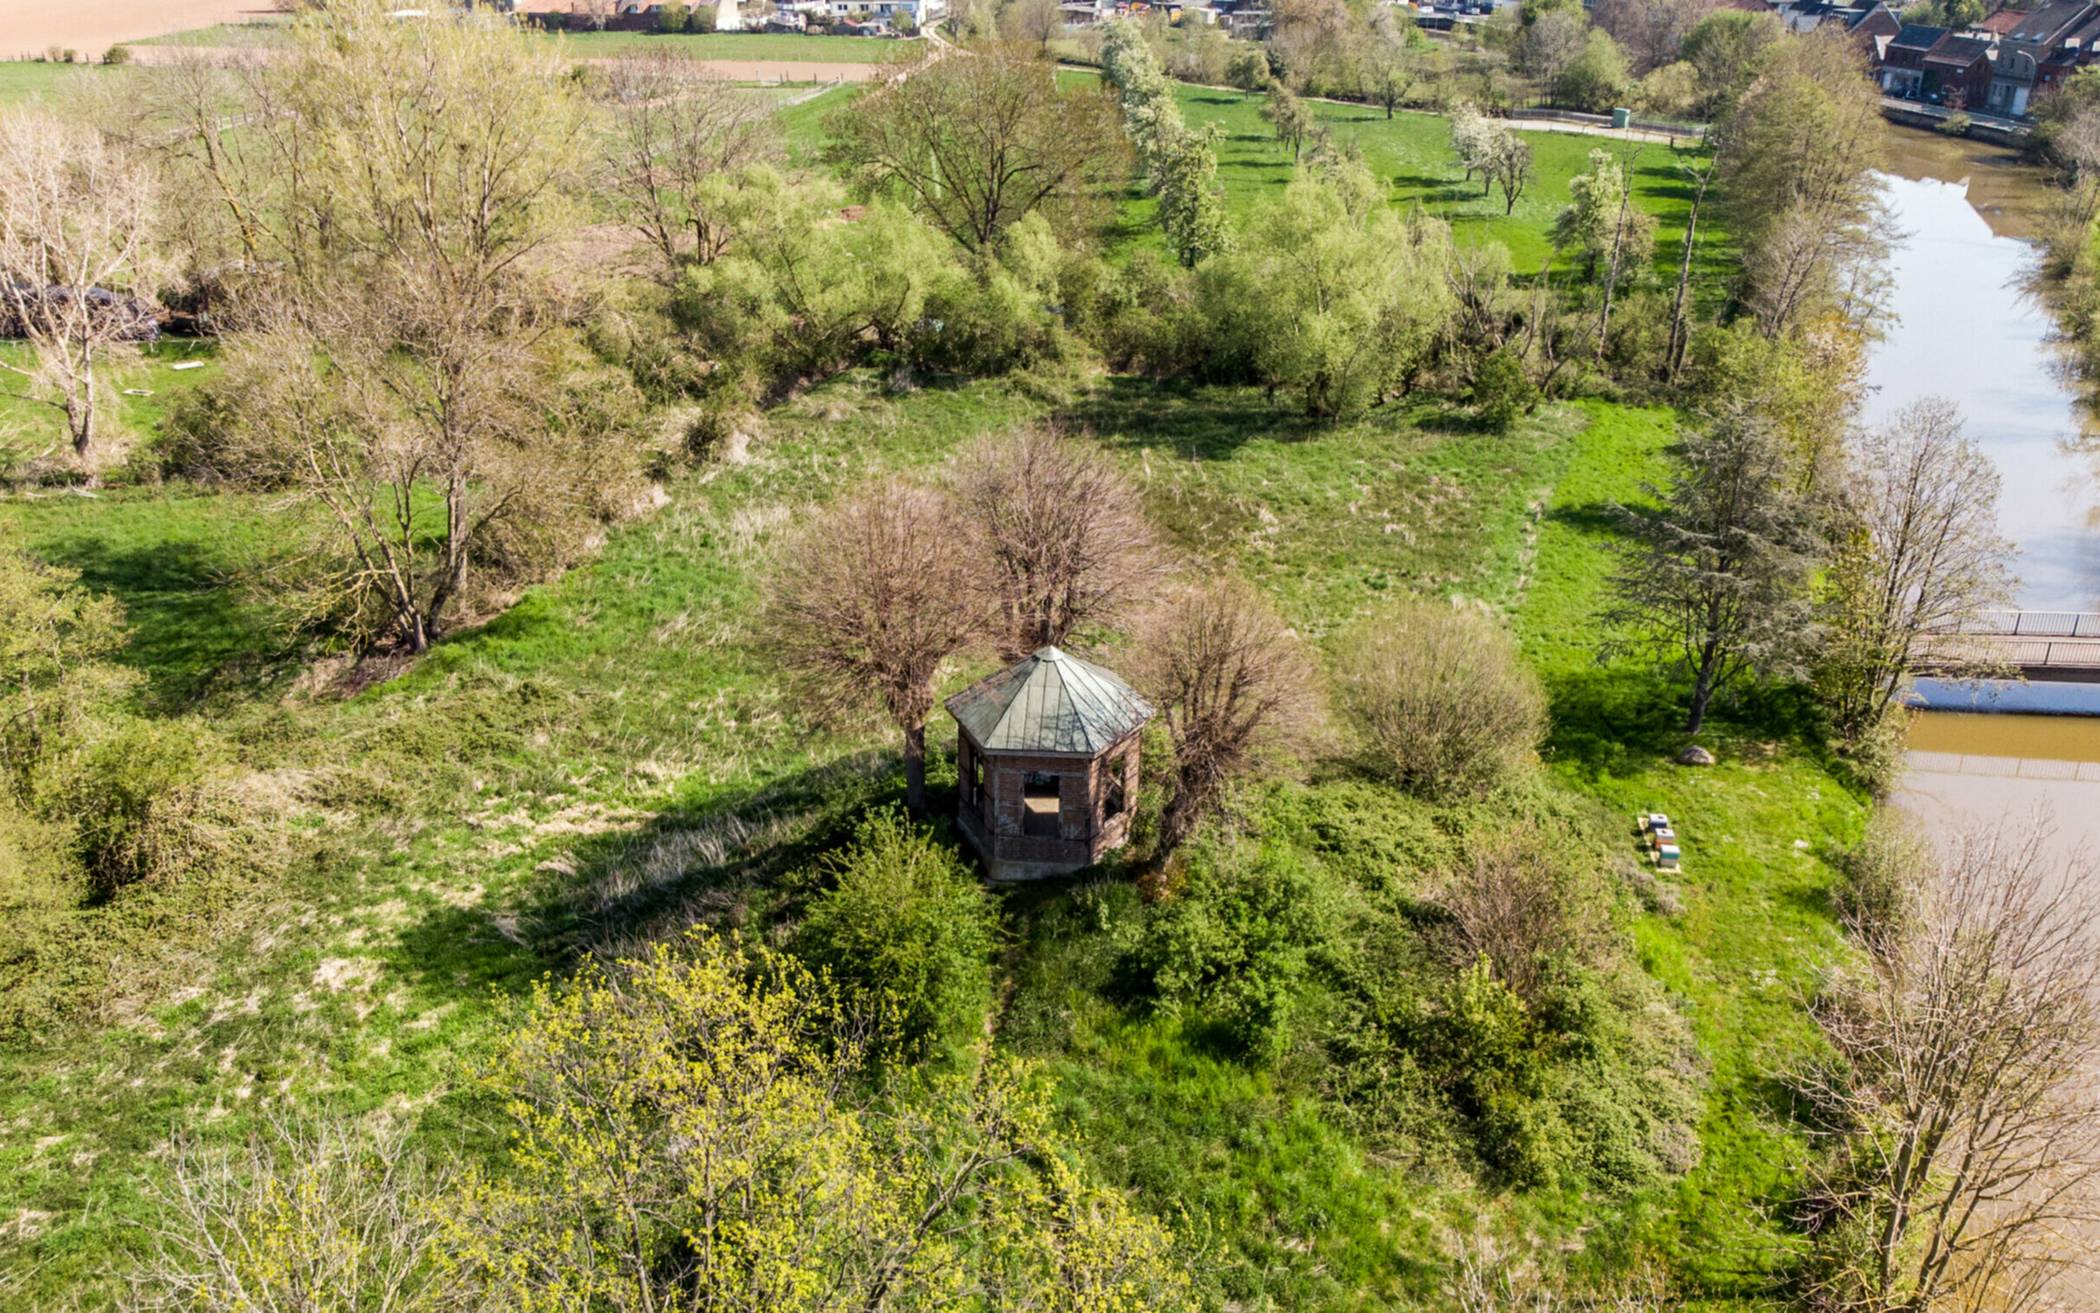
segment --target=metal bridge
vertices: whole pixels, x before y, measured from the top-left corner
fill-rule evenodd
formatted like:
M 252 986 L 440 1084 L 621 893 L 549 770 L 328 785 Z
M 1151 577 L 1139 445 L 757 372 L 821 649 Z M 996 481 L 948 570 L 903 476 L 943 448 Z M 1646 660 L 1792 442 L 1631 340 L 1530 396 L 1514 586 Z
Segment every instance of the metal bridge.
M 1916 663 L 1921 671 L 1957 664 L 1981 663 L 2009 668 L 2032 681 L 2100 682 L 2100 612 L 2036 611 L 1984 611 L 1958 631 L 1929 636 L 1922 642 Z

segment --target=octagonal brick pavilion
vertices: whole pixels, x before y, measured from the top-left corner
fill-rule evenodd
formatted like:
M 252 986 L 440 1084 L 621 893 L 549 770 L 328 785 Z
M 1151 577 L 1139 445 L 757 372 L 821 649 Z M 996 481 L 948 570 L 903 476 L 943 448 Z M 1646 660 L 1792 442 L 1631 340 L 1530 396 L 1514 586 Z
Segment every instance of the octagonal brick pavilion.
M 1068 874 L 1091 865 L 1126 841 L 1139 784 L 1139 732 L 1155 709 L 1111 671 L 1048 646 L 948 699 L 945 705 L 958 724 L 958 822 L 995 880 L 1028 880 Z

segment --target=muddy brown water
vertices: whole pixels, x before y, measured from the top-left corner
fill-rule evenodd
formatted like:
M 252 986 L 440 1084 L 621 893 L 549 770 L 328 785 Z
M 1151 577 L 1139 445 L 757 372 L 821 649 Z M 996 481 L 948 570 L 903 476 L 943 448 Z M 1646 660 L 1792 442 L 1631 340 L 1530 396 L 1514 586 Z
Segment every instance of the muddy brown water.
M 2100 432 L 2060 363 L 2047 310 L 2023 289 L 2034 254 L 2030 239 L 2046 216 L 2052 193 L 2042 175 L 2005 151 L 1919 132 L 1895 131 L 1885 195 L 1898 236 L 1888 263 L 1890 314 L 1870 357 L 1867 420 L 1877 422 L 1920 396 L 1945 396 L 1962 405 L 1970 434 L 1995 461 L 2001 477 L 2000 530 L 2019 548 L 2017 605 L 2037 609 L 2100 610 Z M 1906 774 L 1896 800 L 1935 833 L 1997 823 L 2049 826 L 2059 850 L 2100 850 L 2100 718 L 1925 712 L 1913 720 Z
M 2100 610 L 2100 434 L 2062 365 L 2049 314 L 2022 286 L 2035 254 L 2025 235 L 2034 232 L 2049 202 L 2049 190 L 2038 171 L 2018 164 L 2011 155 L 1918 133 L 1899 133 L 1885 192 L 1897 238 L 1888 265 L 1888 311 L 1869 359 L 1866 419 L 1875 423 L 1923 396 L 1943 396 L 1961 405 L 1970 434 L 1996 462 L 2002 480 L 2000 529 L 2019 548 L 2017 605 L 2033 609 Z

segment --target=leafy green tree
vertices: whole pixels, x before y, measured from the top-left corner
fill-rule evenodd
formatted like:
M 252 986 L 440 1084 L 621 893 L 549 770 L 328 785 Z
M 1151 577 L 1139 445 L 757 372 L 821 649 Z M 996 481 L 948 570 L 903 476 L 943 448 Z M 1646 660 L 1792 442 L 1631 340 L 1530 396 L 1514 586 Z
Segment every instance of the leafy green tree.
M 645 1310 L 684 1306 L 748 1311 L 931 1306 L 965 1274 L 984 1283 L 995 1306 L 1059 1306 L 1098 1281 L 1103 1298 L 1137 1307 L 1186 1308 L 1188 1282 L 1171 1261 L 1166 1230 L 1062 1165 L 1042 1091 L 1023 1067 L 993 1060 L 866 1109 L 843 1096 L 869 1056 L 842 1001 L 791 959 L 698 935 L 607 972 L 587 967 L 571 984 L 538 986 L 523 1024 L 504 1041 L 487 1079 L 514 1115 L 510 1174 L 469 1185 L 454 1244 L 481 1284 L 512 1308 Z
M 1119 1191 L 1088 1179 L 1053 1132 L 1047 1088 L 1027 1066 L 978 1051 L 968 1071 L 873 1084 L 865 1033 L 838 994 L 788 956 L 698 932 L 609 967 L 594 961 L 566 981 L 541 980 L 481 1075 L 509 1121 L 509 1139 L 493 1166 L 456 1173 L 404 1152 L 397 1138 L 342 1131 L 292 1136 L 225 1167 L 194 1151 L 176 1155 L 171 1215 L 137 1281 L 151 1304 L 214 1313 L 270 1308 L 370 1309 L 406 1313 L 498 1308 L 527 1313 L 830 1313 L 843 1309 L 928 1310 L 954 1308 L 1192 1312 L 1200 1305 L 1173 1234 Z
M 898 194 L 939 229 L 972 251 L 995 248 L 1013 225 L 1032 212 L 1043 211 L 1063 228 L 1081 226 L 1128 168 L 1114 121 L 1115 105 L 1100 88 L 1060 84 L 1053 64 L 1026 50 L 992 45 L 962 58 L 943 58 L 939 47 L 929 47 L 916 63 L 834 116 L 828 157 L 869 188 Z
M 1473 367 L 1469 387 L 1469 397 L 1482 421 L 1497 432 L 1506 431 L 1519 415 L 1527 413 L 1538 404 L 1538 391 L 1517 352 L 1506 345 L 1486 352 Z
M 1814 331 L 1769 342 L 1753 324 L 1743 322 L 1702 332 L 1694 344 L 1697 408 L 1711 415 L 1746 408 L 1774 427 L 1788 452 L 1794 484 L 1806 492 L 1829 487 L 1836 478 L 1844 436 L 1857 420 L 1865 362 L 1863 335 L 1846 325 L 1825 320 Z
M 846 197 L 836 184 L 820 178 L 795 178 L 763 165 L 702 183 L 696 200 L 718 231 L 723 251 L 711 263 L 686 267 L 673 299 L 674 314 L 714 358 L 733 369 L 752 369 L 760 391 L 778 379 L 821 377 L 854 364 L 868 347 L 896 350 L 923 314 L 929 294 L 957 268 L 952 248 L 931 228 L 892 202 L 876 202 L 851 223 L 837 221 Z
M 1186 130 L 1162 154 L 1152 178 L 1158 201 L 1157 217 L 1170 246 L 1184 267 L 1193 268 L 1207 258 L 1230 251 L 1234 238 L 1216 179 L 1217 165 L 1214 141 L 1221 130 L 1217 124 L 1208 124 L 1199 132 Z
M 1988 12 L 1982 0 L 1922 0 L 1922 2 L 1905 8 L 1903 15 L 1905 22 L 1958 29 L 1968 28 L 1982 21 Z
M 689 10 L 687 5 L 676 0 L 663 4 L 657 9 L 657 27 L 660 32 L 671 33 L 683 33 L 688 29 L 689 19 Z
M 1767 338 L 1776 338 L 1826 310 L 1863 323 L 1873 311 L 1874 273 L 1886 252 L 1887 226 L 1878 176 L 1886 130 L 1880 112 L 1880 93 L 1867 74 L 1862 54 L 1847 37 L 1820 32 L 1774 47 L 1717 128 L 1714 139 L 1728 179 L 1720 197 L 1743 253 L 1739 296 Z
M 865 819 L 851 845 L 821 859 L 810 875 L 824 886 L 811 902 L 793 940 L 797 954 L 896 1023 L 901 1039 L 915 1050 L 965 1037 L 977 1024 L 990 1000 L 989 960 L 993 949 L 993 906 L 982 885 L 948 848 L 888 810 Z
M 1783 25 L 1773 13 L 1724 8 L 1708 14 L 1688 31 L 1680 51 L 1681 59 L 1695 70 L 1697 85 L 1702 88 L 1698 111 L 1708 114 L 1721 113 L 1757 76 L 1768 53 L 1780 44 L 1786 35 Z
M 1593 29 L 1587 35 L 1578 54 L 1558 74 L 1553 83 L 1555 101 L 1586 111 L 1600 113 L 1624 103 L 1632 80 L 1626 59 L 1617 42 L 1605 31 Z
M 1376 189 L 1361 166 L 1346 165 L 1330 176 L 1311 172 L 1292 179 L 1283 196 L 1254 213 L 1232 258 L 1220 262 L 1201 292 L 1221 340 L 1239 341 L 1266 383 L 1299 393 L 1308 414 L 1330 418 L 1360 410 L 1404 382 L 1425 358 L 1452 309 L 1443 273 L 1452 256 L 1448 228 L 1419 214 L 1404 218 L 1376 199 Z
M 1807 585 L 1822 546 L 1820 513 L 1791 478 L 1789 452 L 1773 424 L 1749 412 L 1733 411 L 1686 437 L 1676 452 L 1674 479 L 1667 492 L 1648 488 L 1662 503 L 1653 513 L 1624 515 L 1627 537 L 1605 621 L 1626 634 L 1622 642 L 1678 670 L 1692 682 L 1685 732 L 1699 733 L 1714 695 L 1752 675 L 1772 677 L 1799 673 L 1813 645 L 1815 623 Z
M 1271 82 L 1260 116 L 1270 123 L 1279 143 L 1290 147 L 1293 159 L 1297 160 L 1305 140 L 1313 132 L 1314 121 L 1301 98 L 1282 82 Z
M 1262 89 L 1272 76 L 1268 57 L 1261 46 L 1249 42 L 1236 42 L 1227 63 L 1227 81 L 1245 95 Z
M 1216 183 L 1215 141 L 1220 129 L 1213 123 L 1196 132 L 1187 127 L 1169 83 L 1140 27 L 1129 19 L 1109 22 L 1104 33 L 1102 57 L 1106 77 L 1118 90 L 1128 133 L 1150 189 L 1158 199 L 1157 219 L 1178 259 L 1187 268 L 1230 248 L 1231 233 Z

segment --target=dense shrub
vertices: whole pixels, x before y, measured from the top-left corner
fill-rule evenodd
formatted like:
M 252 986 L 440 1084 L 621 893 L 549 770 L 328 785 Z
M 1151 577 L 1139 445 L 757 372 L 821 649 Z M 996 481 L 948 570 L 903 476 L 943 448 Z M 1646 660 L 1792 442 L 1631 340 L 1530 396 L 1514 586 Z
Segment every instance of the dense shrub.
M 219 849 L 221 837 L 210 816 L 211 802 L 206 785 L 207 764 L 199 747 L 201 733 L 196 727 L 120 716 L 97 728 L 90 741 L 73 749 L 39 781 L 39 808 L 45 815 L 72 818 L 76 849 L 87 875 L 90 896 L 105 897 L 132 883 L 176 878 Z
M 1473 365 L 1468 396 L 1482 422 L 1495 431 L 1506 430 L 1520 414 L 1527 413 L 1538 404 L 1539 394 L 1520 357 L 1511 349 L 1504 347 L 1487 352 Z
M 1553 87 L 1554 97 L 1561 104 L 1592 113 L 1602 113 L 1624 104 L 1632 80 L 1625 56 L 1611 36 L 1601 30 L 1591 30 L 1581 52 L 1556 78 Z
M 1645 1188 L 1689 1168 L 1696 1158 L 1701 1076 L 1689 1027 L 1654 982 L 1631 962 L 1595 839 L 1548 789 L 1511 792 L 1490 808 L 1434 808 L 1366 783 L 1278 791 L 1257 818 L 1278 870 L 1300 861 L 1320 876 L 1325 904 L 1335 909 L 1294 985 L 1290 1071 L 1303 1071 L 1335 1112 L 1367 1145 L 1445 1177 L 1470 1171 L 1500 1185 L 1593 1187 L 1617 1193 Z M 1199 871 L 1188 897 L 1202 899 L 1208 873 Z M 1272 905 L 1305 895 L 1288 888 L 1270 893 Z M 1425 887 L 1419 872 L 1449 873 Z M 1511 811 L 1528 819 L 1509 827 Z
M 1834 896 L 1840 915 L 1863 941 L 1874 946 L 1894 942 L 1916 925 L 1922 911 L 1922 873 L 1930 869 L 1926 842 L 1899 813 L 1883 810 L 1870 821 L 1859 843 L 1839 863 L 1840 878 Z
M 999 374 L 1047 362 L 1067 351 L 1066 337 L 1042 307 L 1056 296 L 1065 257 L 1046 219 L 1034 213 L 1015 223 L 996 256 L 980 254 L 951 261 L 929 285 L 923 314 L 907 335 L 906 352 L 913 364 L 934 371 L 982 376 Z
M 1371 762 L 1403 787 L 1428 797 L 1446 797 L 1486 791 L 1530 760 L 1546 728 L 1545 696 L 1504 630 L 1485 614 L 1433 601 L 1401 601 L 1352 628 L 1340 638 L 1334 664 L 1337 700 L 1359 733 Z
M 1093 257 L 1069 259 L 1060 276 L 1060 295 L 1067 324 L 1091 343 L 1113 369 L 1157 375 L 1248 377 L 1252 375 L 1252 358 L 1220 359 L 1219 344 L 1209 332 L 1196 303 L 1194 275 L 1157 251 L 1141 248 L 1119 267 Z
M 1221 1025 L 1233 1044 L 1252 1057 L 1273 1058 L 1283 1046 L 1296 1005 L 1314 964 L 1338 951 L 1335 939 L 1341 920 L 1341 895 L 1331 878 L 1288 848 L 1267 846 L 1254 854 L 1235 847 L 1205 847 L 1189 855 L 1184 895 L 1155 909 L 1135 956 L 1142 973 L 1169 1005 L 1192 1005 Z
M 907 1046 L 916 1050 L 960 1037 L 979 1021 L 990 998 L 988 964 L 994 942 L 994 913 L 990 895 L 949 849 L 887 810 L 868 818 L 849 847 L 822 860 L 813 874 L 827 884 L 810 904 L 794 940 L 797 953 L 866 1004 L 891 1016 Z

